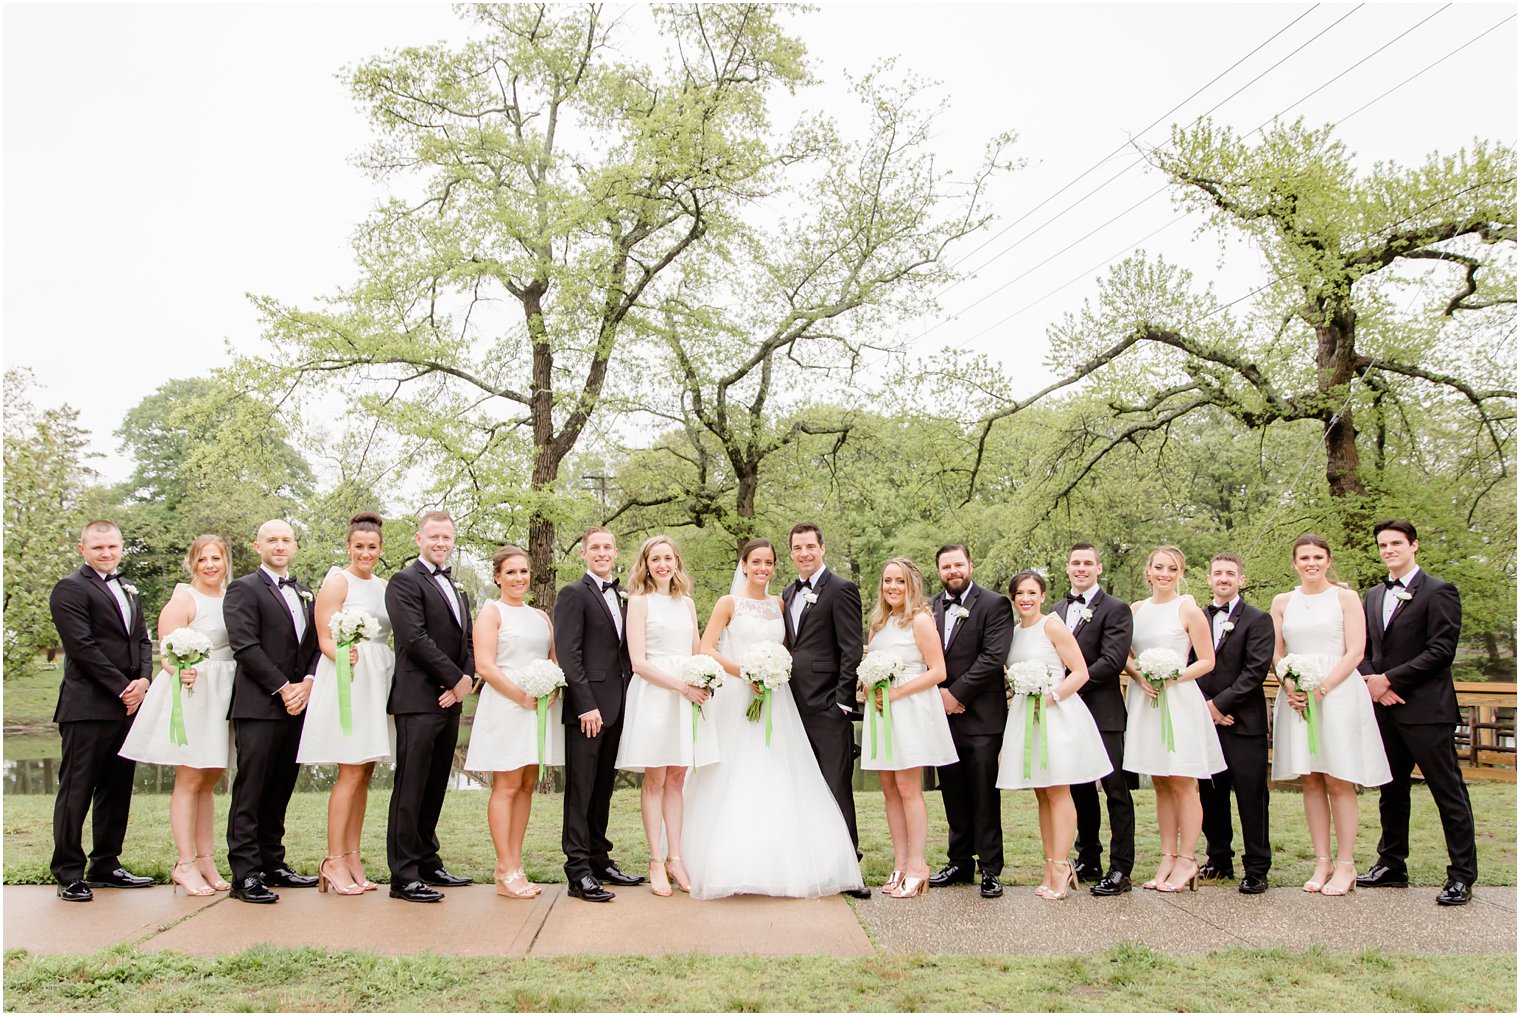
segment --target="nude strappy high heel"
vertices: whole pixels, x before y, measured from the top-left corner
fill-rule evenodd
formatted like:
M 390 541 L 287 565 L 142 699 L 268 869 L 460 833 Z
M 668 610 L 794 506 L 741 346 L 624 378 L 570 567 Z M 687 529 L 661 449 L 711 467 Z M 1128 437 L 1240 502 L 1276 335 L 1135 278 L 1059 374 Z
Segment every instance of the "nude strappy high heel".
M 1356 890 L 1356 880 L 1354 876 L 1355 860 L 1340 861 L 1335 859 L 1333 866 L 1347 865 L 1353 868 L 1353 878 L 1346 888 L 1339 890 L 1330 888 L 1327 883 L 1321 890 L 1321 895 L 1331 897 L 1339 897 L 1347 895 Z
M 379 885 L 365 878 L 356 883 L 365 891 L 378 891 Z M 362 865 L 362 858 L 359 850 L 346 851 L 342 856 L 354 856 L 359 858 Z
M 190 896 L 202 897 L 215 894 L 216 890 L 211 884 L 204 884 L 198 887 L 194 887 L 181 880 L 180 874 L 181 868 L 187 868 L 199 875 L 199 871 L 193 860 L 178 861 L 171 867 L 171 894 L 177 894 L 179 889 L 183 889 Z
M 365 891 L 359 883 L 351 882 L 347 885 L 340 884 L 326 873 L 326 864 L 340 860 L 343 854 L 326 856 L 319 865 L 318 888 L 319 892 L 326 893 L 329 888 L 338 895 L 361 895 Z
M 1077 877 L 1072 863 L 1066 859 L 1060 859 L 1046 858 L 1047 863 L 1065 867 L 1065 875 L 1060 877 L 1060 886 L 1059 890 L 1042 885 L 1036 888 L 1035 893 L 1043 899 L 1054 900 L 1061 900 L 1067 898 L 1069 892 L 1077 886 Z
M 1157 886 L 1158 891 L 1169 893 L 1175 893 L 1180 892 L 1185 888 L 1193 892 L 1197 891 L 1200 875 L 1200 868 L 1195 857 L 1184 855 L 1176 855 L 1178 860 L 1185 859 L 1194 865 L 1194 870 L 1188 878 L 1180 883 L 1173 881 L 1177 868 L 1174 866 L 1166 881 Z
M 893 870 L 886 882 L 880 887 L 880 892 L 889 895 L 893 893 L 901 883 L 903 878 L 903 872 L 899 870 Z
M 651 858 L 648 869 L 648 875 L 652 894 L 661 897 L 669 897 L 673 894 L 667 877 L 664 858 Z M 656 875 L 665 883 L 662 887 L 656 879 Z
M 1314 879 L 1305 882 L 1302 887 L 1305 892 L 1317 893 L 1322 891 L 1322 882 Z M 1333 858 L 1326 856 L 1316 856 L 1316 862 L 1333 862 Z
M 665 867 L 668 878 L 681 892 L 689 894 L 692 890 L 690 879 L 686 872 L 681 857 L 671 854 L 665 861 Z M 679 874 L 671 865 L 681 866 Z M 682 876 L 685 876 L 684 882 Z
M 1142 889 L 1158 890 L 1164 880 L 1153 878 L 1142 883 Z M 1181 855 L 1169 853 L 1163 851 L 1160 855 L 1164 858 L 1171 858 L 1175 860 Z
M 922 877 L 916 876 L 905 876 L 895 890 L 890 894 L 892 898 L 901 899 L 924 895 L 928 887 L 928 875 Z
M 208 884 L 217 892 L 227 891 L 231 889 L 231 885 L 217 873 L 215 880 L 207 879 Z M 215 870 L 213 855 L 207 854 L 205 855 L 195 855 L 195 860 L 213 860 L 213 870 Z M 204 878 L 203 870 L 202 874 Z

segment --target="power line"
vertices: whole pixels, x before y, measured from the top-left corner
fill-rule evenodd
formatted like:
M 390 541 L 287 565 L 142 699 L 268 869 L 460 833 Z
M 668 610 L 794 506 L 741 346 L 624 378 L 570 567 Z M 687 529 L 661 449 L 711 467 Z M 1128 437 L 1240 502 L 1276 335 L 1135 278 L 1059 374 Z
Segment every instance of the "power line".
M 1340 118 L 1338 123 L 1342 124 L 1353 117 L 1442 63 L 1495 30 L 1513 20 L 1517 15 L 1512 14 L 1433 62 L 1414 74 L 1388 89 L 1350 113 Z

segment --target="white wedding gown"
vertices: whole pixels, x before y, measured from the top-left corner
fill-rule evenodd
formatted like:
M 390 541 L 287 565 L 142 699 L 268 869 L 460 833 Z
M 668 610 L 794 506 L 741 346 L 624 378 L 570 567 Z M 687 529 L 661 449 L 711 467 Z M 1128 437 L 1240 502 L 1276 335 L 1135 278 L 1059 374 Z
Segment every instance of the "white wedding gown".
M 685 794 L 685 819 L 681 853 L 697 898 L 708 899 L 738 894 L 815 898 L 864 885 L 845 821 L 812 752 L 788 683 L 772 693 L 772 739 L 767 747 L 764 720 L 750 721 L 745 714 L 753 696 L 746 682 L 729 675 L 707 705 L 716 727 L 721 756 L 719 762 L 696 769 L 688 775 Z M 735 597 L 734 615 L 727 629 L 724 656 L 737 661 L 747 647 L 762 641 L 784 641 L 781 600 Z

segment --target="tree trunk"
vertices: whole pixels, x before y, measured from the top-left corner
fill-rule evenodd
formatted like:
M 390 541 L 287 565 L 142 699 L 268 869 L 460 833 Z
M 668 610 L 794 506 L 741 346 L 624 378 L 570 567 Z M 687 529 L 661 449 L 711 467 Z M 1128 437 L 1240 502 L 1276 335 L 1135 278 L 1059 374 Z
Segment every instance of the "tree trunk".
M 759 481 L 757 464 L 746 463 L 738 472 L 736 499 L 738 521 L 735 527 L 736 553 L 741 552 L 744 546 L 755 534 L 754 520 L 756 512 L 756 500 Z
M 1319 369 L 1319 390 L 1325 397 L 1324 418 L 1327 424 L 1326 439 L 1326 477 L 1331 496 L 1336 499 L 1364 496 L 1366 490 L 1359 473 L 1359 457 L 1356 442 L 1356 432 L 1348 400 L 1349 388 L 1355 378 L 1354 361 L 1355 312 L 1346 304 L 1325 314 L 1323 321 L 1315 327 L 1317 339 L 1316 365 Z

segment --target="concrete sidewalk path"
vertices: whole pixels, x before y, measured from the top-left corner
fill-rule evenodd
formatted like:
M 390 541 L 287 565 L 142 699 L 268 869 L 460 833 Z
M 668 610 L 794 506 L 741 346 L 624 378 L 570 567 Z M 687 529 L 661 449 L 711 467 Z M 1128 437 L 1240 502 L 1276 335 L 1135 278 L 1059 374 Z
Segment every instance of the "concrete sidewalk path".
M 1103 900 L 1082 891 L 1063 901 L 1041 901 L 1028 886 L 1011 886 L 999 900 L 983 900 L 970 885 L 930 891 L 922 898 L 895 900 L 881 896 L 853 905 L 840 897 L 805 900 L 740 897 L 714 901 L 654 897 L 645 886 L 620 890 L 611 904 L 590 904 L 566 896 L 563 885 L 545 885 L 541 896 L 531 902 L 499 898 L 489 884 L 448 890 L 444 903 L 424 905 L 389 899 L 385 889 L 351 898 L 305 890 L 282 890 L 279 904 L 255 907 L 220 896 L 197 898 L 163 893 L 164 885 L 138 890 L 98 890 L 91 904 L 63 903 L 50 886 L 4 886 L 4 947 L 40 954 L 82 954 L 121 943 L 194 955 L 230 954 L 260 943 L 405 954 L 528 956 L 674 953 L 863 956 L 876 952 L 1059 955 L 1097 953 L 1123 942 L 1137 942 L 1167 953 L 1203 953 L 1220 948 L 1303 947 L 1314 945 L 1355 954 L 1370 949 L 1431 953 L 1514 953 L 1516 949 L 1516 888 L 1480 886 L 1467 908 L 1437 908 L 1434 888 L 1366 891 L 1331 900 L 1290 887 L 1247 898 L 1227 886 L 1204 887 L 1199 893 L 1163 894 L 1140 890 Z

